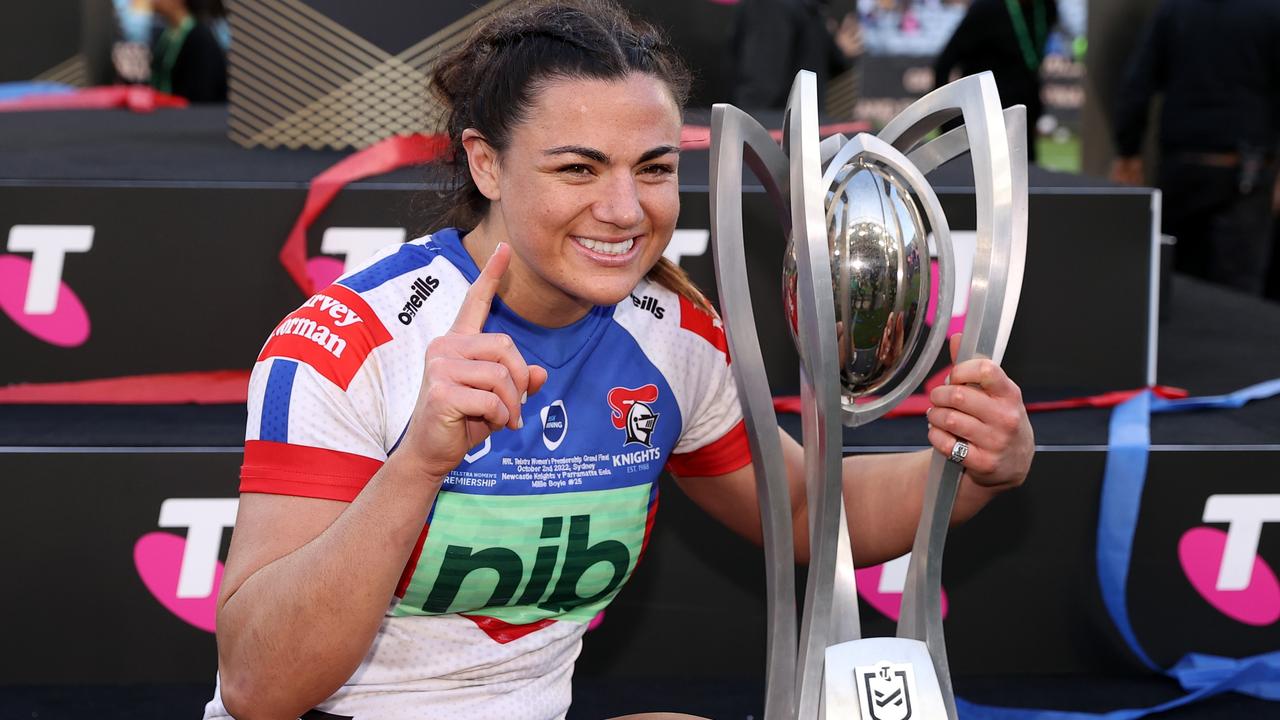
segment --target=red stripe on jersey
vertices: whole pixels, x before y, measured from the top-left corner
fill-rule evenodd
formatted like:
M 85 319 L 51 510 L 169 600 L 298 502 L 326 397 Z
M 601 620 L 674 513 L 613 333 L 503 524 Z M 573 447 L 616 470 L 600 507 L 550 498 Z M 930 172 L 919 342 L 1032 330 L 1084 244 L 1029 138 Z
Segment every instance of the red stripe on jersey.
M 698 335 L 706 340 L 728 357 L 727 344 L 723 328 L 719 320 L 712 315 L 694 305 L 689 299 L 681 295 L 679 299 L 680 309 L 680 327 Z
M 399 580 L 395 593 L 397 597 L 403 598 L 406 593 L 412 577 L 417 568 L 418 562 L 429 531 L 429 525 L 424 525 L 415 546 Z
M 493 640 L 501 644 L 509 643 L 553 624 L 556 620 L 549 618 L 526 624 L 511 624 L 492 617 L 462 614 L 462 616 L 472 621 Z
M 340 285 L 332 285 L 308 299 L 302 306 L 284 319 L 275 329 L 258 357 L 258 362 L 270 357 L 283 357 L 303 361 L 345 391 L 364 361 L 373 350 L 392 338 L 371 308 L 357 293 Z
M 740 469 L 752 461 L 745 426 L 745 421 L 741 421 L 719 439 L 690 453 L 674 454 L 670 455 L 666 468 L 679 477 L 712 477 L 722 475 Z
M 336 500 L 351 502 L 383 464 L 380 460 L 340 451 L 261 440 L 250 440 L 245 443 L 244 463 L 241 469 L 240 492 L 255 492 Z

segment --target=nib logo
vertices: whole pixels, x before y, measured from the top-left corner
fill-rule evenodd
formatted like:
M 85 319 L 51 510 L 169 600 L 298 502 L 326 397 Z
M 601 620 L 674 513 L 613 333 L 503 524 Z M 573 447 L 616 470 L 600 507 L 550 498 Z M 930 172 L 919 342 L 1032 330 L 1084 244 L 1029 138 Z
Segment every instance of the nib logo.
M 1247 625 L 1268 626 L 1280 619 L 1280 584 L 1274 571 L 1257 553 L 1262 530 L 1266 523 L 1280 522 L 1280 495 L 1242 495 L 1211 495 L 1206 502 L 1202 518 L 1205 523 L 1227 523 L 1227 531 L 1209 527 L 1196 527 L 1186 532 L 1179 541 L 1178 550 L 1180 563 L 1190 583 L 1207 602 L 1224 615 Z
M 186 537 L 159 531 L 146 534 L 134 544 L 135 567 L 141 579 L 150 592 L 166 609 L 187 623 L 208 632 L 215 632 L 216 600 L 224 568 L 218 557 L 223 531 L 233 526 L 238 506 L 238 499 L 168 499 L 162 503 L 158 523 L 161 528 L 187 528 Z
M 448 613 L 460 596 L 466 596 L 473 604 L 491 587 L 488 599 L 480 607 L 532 605 L 553 613 L 565 613 L 581 606 L 602 602 L 621 586 L 634 566 L 632 554 L 625 544 L 613 538 L 601 538 L 591 541 L 591 515 L 575 515 L 570 517 L 552 516 L 542 518 L 541 543 L 532 559 L 511 548 L 499 547 L 480 548 L 451 544 L 447 548 L 436 580 L 421 610 L 429 614 Z M 578 594 L 582 585 L 591 588 L 586 596 Z
M 29 334 L 47 343 L 62 347 L 77 347 L 87 341 L 90 333 L 89 317 L 81 301 L 62 279 L 62 272 L 67 253 L 87 253 L 92 247 L 94 227 L 82 225 L 14 225 L 9 232 L 7 248 L 12 253 L 31 253 L 31 260 L 19 255 L 0 255 L 0 309 Z
M 911 553 L 882 564 L 855 570 L 858 595 L 870 605 L 882 614 L 894 621 L 899 619 L 902 599 Z M 944 620 L 948 613 L 948 599 L 944 589 L 941 595 L 941 612 Z

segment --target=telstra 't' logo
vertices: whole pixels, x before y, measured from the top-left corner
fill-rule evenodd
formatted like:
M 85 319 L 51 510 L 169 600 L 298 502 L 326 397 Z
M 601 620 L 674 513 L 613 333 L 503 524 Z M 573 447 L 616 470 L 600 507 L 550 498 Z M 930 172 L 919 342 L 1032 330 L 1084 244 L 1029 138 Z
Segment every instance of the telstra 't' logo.
M 310 258 L 307 263 L 307 273 L 315 289 L 319 290 L 329 286 L 342 275 L 354 269 L 388 245 L 403 243 L 407 237 L 404 228 L 380 227 L 330 227 L 323 233 L 320 248 L 322 255 Z
M 134 547 L 135 568 L 144 584 L 155 598 L 168 610 L 183 621 L 208 632 L 215 631 L 216 602 L 224 567 L 218 558 L 223 532 L 234 525 L 238 504 L 238 499 L 210 498 L 172 498 L 161 503 L 158 525 L 165 528 L 186 528 L 186 537 L 163 531 L 151 532 L 139 538 Z
M 1210 495 L 1205 504 L 1202 520 L 1207 523 L 1227 523 L 1227 531 L 1211 527 L 1195 527 L 1184 533 L 1178 544 L 1179 559 L 1184 572 L 1194 588 L 1214 608 L 1236 621 L 1253 626 L 1268 626 L 1280 619 L 1280 584 L 1274 571 L 1257 553 L 1264 524 L 1280 522 L 1280 495 L 1273 494 Z
M 77 347 L 87 341 L 90 333 L 89 317 L 79 298 L 62 279 L 63 269 L 67 254 L 88 252 L 92 246 L 95 228 L 85 225 L 14 225 L 9 232 L 7 250 L 14 253 L 31 253 L 31 259 L 18 255 L 0 255 L 0 309 L 25 331 L 44 342 L 61 347 Z

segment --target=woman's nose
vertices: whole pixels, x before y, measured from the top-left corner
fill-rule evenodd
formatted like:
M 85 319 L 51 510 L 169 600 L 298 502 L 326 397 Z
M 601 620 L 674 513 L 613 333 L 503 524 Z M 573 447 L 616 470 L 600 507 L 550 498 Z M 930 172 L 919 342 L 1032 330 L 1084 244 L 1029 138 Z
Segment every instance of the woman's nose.
M 603 189 L 604 194 L 595 204 L 593 210 L 597 220 L 625 229 L 633 228 L 642 222 L 644 211 L 640 203 L 636 182 L 629 174 L 620 174 L 605 185 Z

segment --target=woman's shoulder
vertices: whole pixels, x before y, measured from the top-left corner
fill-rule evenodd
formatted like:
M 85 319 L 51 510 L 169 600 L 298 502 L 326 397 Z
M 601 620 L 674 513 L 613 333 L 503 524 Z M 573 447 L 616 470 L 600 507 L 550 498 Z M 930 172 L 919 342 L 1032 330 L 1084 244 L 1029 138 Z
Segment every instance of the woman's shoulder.
M 620 323 L 629 328 L 643 342 L 652 341 L 677 354 L 691 353 L 700 354 L 708 352 L 728 353 L 722 324 L 717 314 L 702 307 L 689 298 L 657 282 L 645 278 L 619 305 L 616 314 Z
M 435 237 L 428 235 L 403 243 L 394 243 L 377 251 L 356 266 L 323 284 L 320 288 L 274 328 L 262 355 L 286 351 L 288 356 L 311 363 L 344 367 L 343 376 L 351 374 L 371 355 L 385 346 L 397 349 L 423 345 L 449 328 L 470 283 L 466 275 L 452 262 Z

